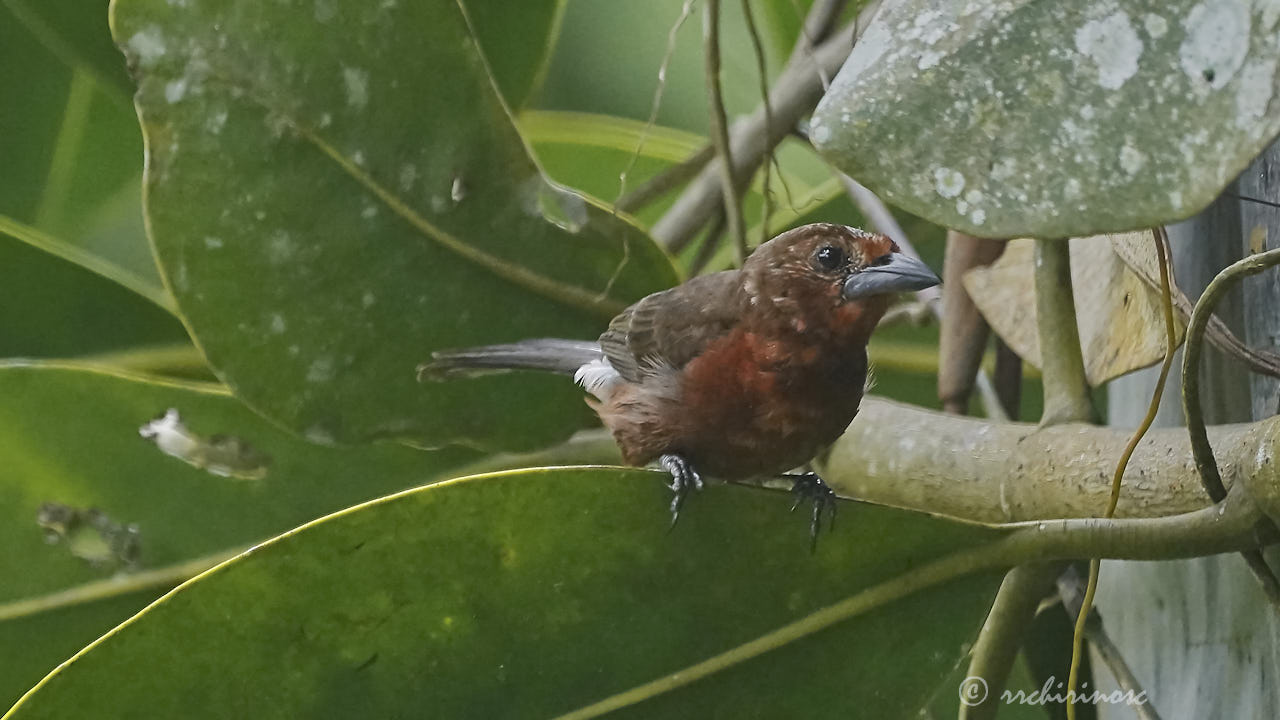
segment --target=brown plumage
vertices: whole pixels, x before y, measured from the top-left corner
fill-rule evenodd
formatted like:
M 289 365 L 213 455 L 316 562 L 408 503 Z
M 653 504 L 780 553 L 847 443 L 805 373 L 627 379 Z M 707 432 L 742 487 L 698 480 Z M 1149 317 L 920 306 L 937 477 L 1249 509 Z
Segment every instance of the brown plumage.
M 866 343 L 894 293 L 935 285 L 938 279 L 923 264 L 902 255 L 888 237 L 825 222 L 793 229 L 756 248 L 742 269 L 696 277 L 679 286 L 642 299 L 615 317 L 596 345 L 579 341 L 539 340 L 438 353 L 421 371 L 433 377 L 493 368 L 531 368 L 574 373 L 576 379 L 597 398 L 589 402 L 612 433 L 628 465 L 644 465 L 658 459 L 674 476 L 673 514 L 690 486 L 700 486 L 699 471 L 729 480 L 778 474 L 803 464 L 844 432 L 858 410 L 867 376 Z

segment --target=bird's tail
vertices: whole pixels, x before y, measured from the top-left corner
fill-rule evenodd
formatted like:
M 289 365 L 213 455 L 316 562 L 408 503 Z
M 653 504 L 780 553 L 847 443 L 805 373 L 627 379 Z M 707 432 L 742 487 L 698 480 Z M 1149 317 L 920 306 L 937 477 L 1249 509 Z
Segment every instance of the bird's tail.
M 515 369 L 545 371 L 573 376 L 578 369 L 590 362 L 602 359 L 604 355 L 599 344 L 587 341 L 543 338 L 526 340 L 513 343 L 444 350 L 433 353 L 432 360 L 417 367 L 419 379 L 441 379 Z

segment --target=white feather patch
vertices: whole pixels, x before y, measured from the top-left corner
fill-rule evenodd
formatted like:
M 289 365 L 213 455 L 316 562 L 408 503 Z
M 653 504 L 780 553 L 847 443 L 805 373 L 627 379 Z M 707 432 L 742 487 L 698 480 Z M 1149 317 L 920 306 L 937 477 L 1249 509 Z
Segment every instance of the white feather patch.
M 575 372 L 574 381 L 601 401 L 606 401 L 611 394 L 614 386 L 622 378 L 619 374 L 611 365 L 606 358 L 599 358 L 586 363 Z

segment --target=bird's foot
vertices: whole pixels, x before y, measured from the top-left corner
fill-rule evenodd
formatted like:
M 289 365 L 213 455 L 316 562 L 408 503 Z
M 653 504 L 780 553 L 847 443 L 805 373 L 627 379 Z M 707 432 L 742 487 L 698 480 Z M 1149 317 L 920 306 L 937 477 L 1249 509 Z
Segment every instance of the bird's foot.
M 681 509 L 689 493 L 693 490 L 701 490 L 704 484 L 702 478 L 692 465 L 684 456 L 677 454 L 666 454 L 659 457 L 659 462 L 663 469 L 670 473 L 672 481 L 668 487 L 672 490 L 673 494 L 670 506 L 672 528 L 676 524 Z
M 794 483 L 791 491 L 795 499 L 792 511 L 808 500 L 812 505 L 810 526 L 811 542 L 811 552 L 815 550 L 824 509 L 829 516 L 828 525 L 829 531 L 833 529 L 837 510 L 836 495 L 822 479 L 815 472 L 808 472 L 798 475 L 787 475 L 783 477 L 794 478 Z

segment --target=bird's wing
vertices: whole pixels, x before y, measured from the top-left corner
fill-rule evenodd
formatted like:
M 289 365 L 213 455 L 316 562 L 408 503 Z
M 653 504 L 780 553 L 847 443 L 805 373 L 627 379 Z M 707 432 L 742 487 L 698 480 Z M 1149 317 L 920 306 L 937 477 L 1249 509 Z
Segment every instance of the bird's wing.
M 709 343 L 727 333 L 741 319 L 744 299 L 739 271 L 730 270 L 694 278 L 674 288 L 647 296 L 615 317 L 599 341 L 610 363 L 625 380 L 638 383 L 649 369 L 660 366 L 680 368 L 699 355 Z

